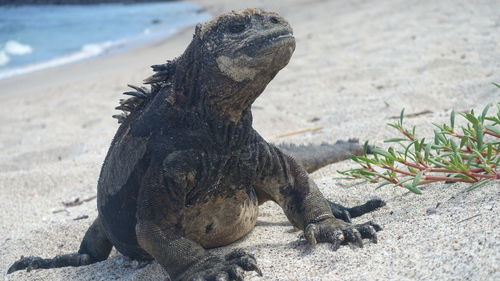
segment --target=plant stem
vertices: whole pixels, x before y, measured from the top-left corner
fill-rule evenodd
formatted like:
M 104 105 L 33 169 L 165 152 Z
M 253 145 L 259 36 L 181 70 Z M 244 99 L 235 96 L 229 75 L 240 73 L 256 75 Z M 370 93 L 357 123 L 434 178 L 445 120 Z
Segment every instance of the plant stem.
M 500 138 L 500 134 L 498 134 L 487 129 L 484 129 L 483 131 L 484 133 L 495 137 Z

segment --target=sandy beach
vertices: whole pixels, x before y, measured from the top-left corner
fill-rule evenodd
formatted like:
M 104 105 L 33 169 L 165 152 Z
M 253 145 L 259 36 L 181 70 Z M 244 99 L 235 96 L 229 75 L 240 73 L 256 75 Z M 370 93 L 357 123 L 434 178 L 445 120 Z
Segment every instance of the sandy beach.
M 500 83 L 500 25 L 496 0 L 458 1 L 404 0 L 373 1 L 321 0 L 264 1 L 196 0 L 212 14 L 249 7 L 277 11 L 292 24 L 298 46 L 288 66 L 280 72 L 253 106 L 254 126 L 268 141 L 276 143 L 322 143 L 355 137 L 384 147 L 383 139 L 398 136 L 394 130 L 385 125 L 405 107 L 407 113 L 428 112 L 406 120 L 409 126 L 417 126 L 418 135 L 432 137 L 432 123 L 447 123 L 451 110 L 481 110 L 486 104 L 499 102 L 499 90 L 490 83 Z M 162 63 L 181 54 L 192 37 L 195 27 L 189 27 L 162 41 L 116 54 L 0 80 L 0 264 L 3 280 L 165 280 L 165 271 L 155 262 L 142 267 L 113 250 L 109 259 L 92 265 L 6 274 L 8 267 L 22 255 L 49 257 L 76 251 L 86 230 L 97 215 L 95 196 L 98 175 L 107 150 L 118 125 L 111 116 L 128 83 L 137 85 L 151 74 L 150 65 Z M 269 203 L 262 205 L 256 228 L 248 235 L 233 245 L 211 250 L 222 255 L 235 248 L 246 249 L 255 255 L 264 276 L 248 273 L 247 280 L 500 280 L 500 191 L 498 181 L 466 193 L 468 185 L 438 183 L 425 186 L 423 195 L 415 195 L 401 188 L 385 187 L 375 191 L 375 184 L 334 180 L 336 171 L 356 167 L 352 161 L 342 161 L 316 171 L 312 176 L 326 197 L 349 207 L 375 197 L 383 198 L 388 205 L 377 211 L 356 219 L 357 224 L 371 219 L 383 227 L 377 244 L 367 243 L 362 249 L 345 246 L 334 252 L 329 245 L 321 244 L 313 249 L 294 231 L 279 206 Z M 285 137 L 277 137 L 285 133 L 320 126 L 324 129 Z M 71 207 L 63 205 L 76 199 L 84 202 Z

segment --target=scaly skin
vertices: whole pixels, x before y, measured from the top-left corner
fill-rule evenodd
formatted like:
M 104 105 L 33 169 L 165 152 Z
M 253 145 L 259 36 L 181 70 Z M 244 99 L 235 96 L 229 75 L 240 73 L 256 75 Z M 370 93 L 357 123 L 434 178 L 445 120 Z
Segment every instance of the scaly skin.
M 121 101 L 117 109 L 125 111 L 118 118 L 121 125 L 113 140 L 103 165 L 98 183 L 98 217 L 86 233 L 78 253 L 62 255 L 51 259 L 30 257 L 18 260 L 7 273 L 22 269 L 85 265 L 106 259 L 113 246 L 124 255 L 140 260 L 156 260 L 169 274 L 172 280 L 243 280 L 245 271 L 255 271 L 262 274 L 253 255 L 237 249 L 223 259 L 210 253 L 205 249 L 230 244 L 247 234 L 254 227 L 258 214 L 258 205 L 270 200 L 279 204 L 292 224 L 303 231 L 307 240 L 313 245 L 323 242 L 331 243 L 334 249 L 348 242 L 362 247 L 362 238 L 368 238 L 375 242 L 379 226 L 370 222 L 359 225 L 350 225 L 350 218 L 373 210 L 385 204 L 379 199 L 354 208 L 347 208 L 326 200 L 307 173 L 362 150 L 356 142 L 340 142 L 334 145 L 309 146 L 275 146 L 266 142 L 252 127 L 251 105 L 280 70 L 286 66 L 295 48 L 295 42 L 290 25 L 279 15 L 254 9 L 224 14 L 197 27 L 192 41 L 181 57 L 162 65 L 153 66 L 155 74 L 146 80 L 152 89 L 131 86 L 135 91 L 124 93 L 133 97 Z

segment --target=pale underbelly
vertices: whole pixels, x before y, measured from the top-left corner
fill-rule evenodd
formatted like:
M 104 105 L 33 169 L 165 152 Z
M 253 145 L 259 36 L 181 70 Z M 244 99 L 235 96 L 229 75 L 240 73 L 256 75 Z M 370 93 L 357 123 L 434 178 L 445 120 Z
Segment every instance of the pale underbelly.
M 242 190 L 237 192 L 229 197 L 213 197 L 206 202 L 202 204 L 194 206 L 189 206 L 185 209 L 184 226 L 186 237 L 200 244 L 205 248 L 210 248 L 227 245 L 239 239 L 251 231 L 255 225 L 258 214 L 258 201 L 254 191 L 249 194 L 246 191 Z

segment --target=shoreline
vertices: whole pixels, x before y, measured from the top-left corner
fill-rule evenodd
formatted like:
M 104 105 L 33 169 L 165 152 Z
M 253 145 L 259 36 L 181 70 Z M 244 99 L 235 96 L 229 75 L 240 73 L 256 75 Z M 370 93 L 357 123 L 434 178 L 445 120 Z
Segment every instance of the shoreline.
M 75 68 L 79 68 L 78 64 L 90 65 L 88 63 L 95 61 L 98 65 L 100 60 L 110 57 L 131 54 L 142 49 L 146 49 L 152 46 L 166 44 L 168 44 L 169 39 L 183 33 L 193 29 L 193 25 L 189 25 L 177 29 L 170 34 L 165 36 L 157 36 L 154 38 L 149 38 L 142 41 L 144 42 L 129 42 L 121 44 L 118 46 L 100 54 L 72 61 L 40 68 L 38 66 L 40 65 L 49 64 L 53 61 L 55 61 L 65 57 L 65 56 L 60 57 L 39 63 L 13 69 L 18 71 L 19 74 L 5 75 L 4 77 L 0 77 L 0 82 L 4 81 L 8 84 L 10 84 L 9 79 L 15 80 L 20 81 L 18 80 L 30 79 L 30 73 L 35 76 L 44 75 L 39 73 L 51 70 L 58 72 L 57 68 L 71 68 L 71 66 L 76 65 Z M 23 72 L 28 68 L 34 69 L 34 70 Z
M 103 41 L 89 41 L 79 46 L 79 49 L 76 49 L 69 53 L 60 54 L 55 57 L 51 57 L 47 59 L 9 68 L 8 63 L 6 69 L 0 69 L 0 81 L 14 77 L 53 68 L 89 60 L 97 59 L 116 54 L 132 51 L 137 48 L 143 46 L 155 45 L 182 31 L 184 28 L 192 28 L 194 25 L 191 20 L 187 20 L 182 24 L 174 24 L 167 25 L 165 30 L 161 30 L 156 28 L 154 32 L 150 31 L 151 26 L 143 28 L 149 32 L 144 31 L 141 33 L 133 33 L 114 38 L 109 38 Z M 195 3 L 190 1 L 183 1 L 187 6 L 194 4 L 192 8 L 197 17 L 206 18 L 210 16 L 201 5 Z M 143 3 L 137 2 L 136 4 L 153 4 L 153 2 Z M 18 44 L 14 39 L 7 42 L 14 42 Z M 120 4 L 118 3 L 108 3 L 111 4 Z M 33 47 L 27 45 L 30 49 Z M 173 2 L 171 1 L 163 1 L 164 2 Z M 162 1 L 155 2 L 158 3 Z
M 314 1 L 292 0 L 275 4 L 262 1 L 196 0 L 210 14 L 251 6 L 279 12 L 292 24 L 298 46 L 288 66 L 281 71 L 257 100 L 252 108 L 254 127 L 269 142 L 306 143 L 330 142 L 355 137 L 384 147 L 383 139 L 395 137 L 396 133 L 385 125 L 405 107 L 407 113 L 430 112 L 406 120 L 408 126 L 416 126 L 418 134 L 429 139 L 433 134 L 432 123 L 448 123 L 450 109 L 480 111 L 487 103 L 498 102 L 498 90 L 490 82 L 500 82 L 495 74 L 500 73 L 497 31 L 495 25 L 494 0 L 489 0 L 473 5 L 466 0 L 424 1 L 391 0 L 375 4 L 370 1 Z M 65 207 L 62 203 L 94 197 L 101 165 L 117 127 L 114 108 L 129 84 L 137 85 L 152 73 L 150 66 L 181 55 L 192 38 L 194 27 L 187 27 L 160 41 L 118 53 L 0 80 L 0 196 L 1 200 L 0 263 L 4 280 L 163 280 L 166 272 L 155 262 L 141 268 L 114 250 L 108 260 L 87 266 L 4 274 L 10 264 L 22 255 L 48 257 L 76 251 L 86 230 L 97 215 L 95 199 L 73 207 Z M 329 245 L 319 244 L 314 250 L 301 240 L 277 205 L 268 203 L 260 207 L 257 225 L 252 232 L 232 245 L 209 251 L 222 255 L 235 248 L 242 248 L 254 254 L 264 277 L 248 272 L 246 280 L 500 280 L 500 196 L 497 182 L 490 183 L 472 192 L 466 192 L 468 185 L 436 183 L 424 186 L 423 195 L 414 195 L 402 189 L 384 187 L 375 191 L 375 184 L 334 180 L 337 171 L 357 167 L 352 161 L 343 161 L 326 167 L 310 175 L 326 197 L 346 206 L 357 205 L 375 197 L 384 199 L 388 206 L 353 221 L 358 224 L 372 219 L 383 227 L 376 244 L 367 242 L 363 249 L 344 246 L 334 253 Z M 320 126 L 324 129 L 285 137 L 277 137 L 285 133 Z

